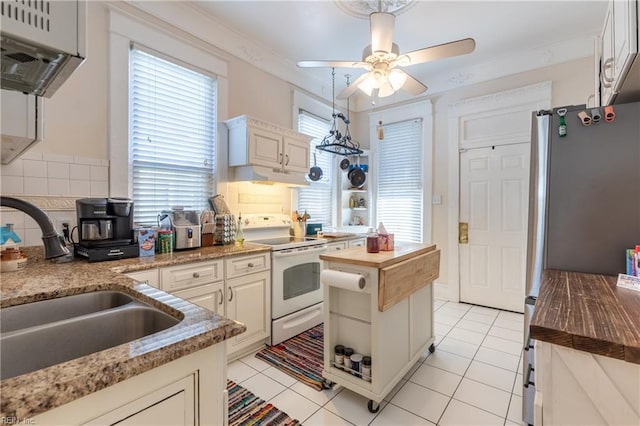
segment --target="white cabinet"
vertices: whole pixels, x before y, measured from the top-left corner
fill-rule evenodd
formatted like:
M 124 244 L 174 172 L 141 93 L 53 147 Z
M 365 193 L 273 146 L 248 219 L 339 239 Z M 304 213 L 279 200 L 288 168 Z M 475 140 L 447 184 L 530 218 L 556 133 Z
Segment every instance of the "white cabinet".
M 181 265 L 128 273 L 126 275 L 139 281 L 147 281 L 153 286 L 226 317 L 245 324 L 247 329 L 244 333 L 227 340 L 227 354 L 231 359 L 251 348 L 261 346 L 270 335 L 271 307 L 270 251 L 261 253 L 232 257 L 209 261 L 194 262 Z
M 225 121 L 229 131 L 229 166 L 245 166 L 250 165 L 266 167 L 283 172 L 308 173 L 310 153 L 310 141 L 314 138 L 267 122 L 244 115 Z
M 36 416 L 32 420 L 33 424 L 44 425 L 134 425 L 170 425 L 174 426 L 187 425 L 224 425 L 228 423 L 227 412 L 228 397 L 226 391 L 226 367 L 227 361 L 224 344 L 216 344 L 172 361 Z
M 157 268 L 152 269 L 133 272 L 126 273 L 125 275 L 137 281 L 142 282 L 146 282 L 153 287 L 160 288 L 159 272 Z
M 638 364 L 574 349 L 538 340 L 535 346 L 536 369 L 535 382 L 536 393 L 534 404 L 535 409 L 534 420 L 535 425 L 636 425 L 640 424 L 640 364 Z
M 137 425 L 195 425 L 195 414 L 194 410 L 195 398 L 194 392 L 195 384 L 195 375 L 192 374 L 178 381 L 158 390 L 89 422 L 84 425 Z
M 637 0 L 612 0 L 609 4 L 601 36 L 601 44 L 600 49 L 601 53 L 600 68 L 599 72 L 601 89 L 601 105 L 609 105 L 614 101 L 631 67 L 638 52 L 638 5 Z
M 343 230 L 347 227 L 362 227 L 354 229 L 364 232 L 366 228 L 374 226 L 372 205 L 373 205 L 371 172 L 373 160 L 372 154 L 366 151 L 361 156 L 351 156 L 343 157 L 349 160 L 350 164 L 348 170 L 343 170 L 339 167 L 336 167 L 339 174 L 339 196 L 338 221 L 339 225 Z M 349 173 L 352 168 L 358 167 L 358 163 L 365 171 L 366 180 L 363 185 L 358 187 L 354 186 L 349 179 Z
M 231 279 L 226 281 L 226 316 L 242 323 L 246 326 L 247 330 L 243 333 L 227 340 L 228 354 L 236 353 L 258 342 L 264 342 L 270 335 L 271 320 L 270 315 L 271 300 L 270 281 L 270 272 L 266 271 Z

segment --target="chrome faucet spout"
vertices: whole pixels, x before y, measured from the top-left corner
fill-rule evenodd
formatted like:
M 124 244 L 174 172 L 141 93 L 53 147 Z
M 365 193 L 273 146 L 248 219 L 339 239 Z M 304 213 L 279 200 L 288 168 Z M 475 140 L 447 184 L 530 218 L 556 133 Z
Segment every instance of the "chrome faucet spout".
M 62 242 L 55 228 L 53 223 L 47 214 L 42 210 L 36 206 L 26 201 L 11 197 L 0 196 L 0 206 L 10 207 L 21 211 L 33 218 L 42 230 L 42 238 L 44 245 L 45 258 L 50 259 L 68 255 L 69 251 Z

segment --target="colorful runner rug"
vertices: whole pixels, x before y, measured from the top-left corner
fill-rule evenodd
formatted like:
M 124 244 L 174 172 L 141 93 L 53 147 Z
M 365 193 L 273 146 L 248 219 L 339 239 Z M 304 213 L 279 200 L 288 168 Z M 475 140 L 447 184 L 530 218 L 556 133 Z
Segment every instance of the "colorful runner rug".
M 232 381 L 228 379 L 227 384 L 228 397 L 229 401 L 228 406 L 228 420 L 229 426 L 269 425 L 294 426 L 300 425 L 299 421 L 291 418 L 287 414 L 261 399 L 246 389 Z
M 263 360 L 287 374 L 308 385 L 319 391 L 323 390 L 323 380 L 322 376 L 323 364 L 323 324 L 320 324 L 300 334 L 277 345 L 268 347 L 256 353 L 256 357 Z

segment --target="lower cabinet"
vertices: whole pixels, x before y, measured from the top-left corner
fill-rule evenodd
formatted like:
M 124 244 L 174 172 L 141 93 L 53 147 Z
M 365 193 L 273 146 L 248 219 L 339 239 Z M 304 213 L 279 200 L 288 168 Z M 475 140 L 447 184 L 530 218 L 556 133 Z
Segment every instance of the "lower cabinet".
M 226 281 L 226 316 L 244 324 L 248 329 L 243 333 L 227 340 L 227 349 L 229 354 L 239 351 L 252 345 L 256 342 L 262 342 L 270 336 L 270 309 L 271 303 L 270 272 L 266 271 L 231 279 Z
M 224 344 L 216 344 L 168 363 L 36 416 L 32 419 L 34 424 L 51 425 L 168 425 L 176 426 L 214 425 L 226 425 L 228 421 L 228 397 L 226 389 L 226 366 L 227 360 Z
M 227 341 L 227 353 L 232 359 L 251 347 L 257 347 L 265 342 L 271 331 L 271 303 L 270 252 L 185 264 L 156 269 L 127 273 L 128 276 L 139 281 L 146 281 L 153 286 L 212 311 L 218 314 L 245 324 L 247 331 Z

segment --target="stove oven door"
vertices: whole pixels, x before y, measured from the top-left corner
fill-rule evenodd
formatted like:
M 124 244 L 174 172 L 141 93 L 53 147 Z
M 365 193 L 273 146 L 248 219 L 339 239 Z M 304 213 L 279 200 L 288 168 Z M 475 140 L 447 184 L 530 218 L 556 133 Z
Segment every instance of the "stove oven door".
M 302 247 L 272 252 L 272 318 L 276 319 L 323 301 L 323 290 L 320 282 L 321 262 L 318 255 L 327 251 L 326 245 L 320 246 Z

